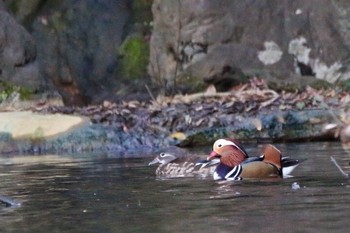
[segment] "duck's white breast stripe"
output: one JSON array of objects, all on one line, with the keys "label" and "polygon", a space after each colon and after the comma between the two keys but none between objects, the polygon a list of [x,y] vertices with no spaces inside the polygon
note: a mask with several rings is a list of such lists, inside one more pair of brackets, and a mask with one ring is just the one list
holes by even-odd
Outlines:
[{"label": "duck's white breast stripe", "polygon": [[231,171],[226,174],[225,179],[238,179],[240,174],[241,174],[242,170],[242,166],[240,165],[236,166],[235,166]]}]

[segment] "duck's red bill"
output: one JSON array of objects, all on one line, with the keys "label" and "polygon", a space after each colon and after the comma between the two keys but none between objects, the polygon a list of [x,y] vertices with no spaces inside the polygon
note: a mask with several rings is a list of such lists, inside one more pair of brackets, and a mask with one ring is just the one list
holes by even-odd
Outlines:
[{"label": "duck's red bill", "polygon": [[220,157],[220,155],[214,151],[213,150],[207,158],[208,161],[212,160],[216,158]]}]

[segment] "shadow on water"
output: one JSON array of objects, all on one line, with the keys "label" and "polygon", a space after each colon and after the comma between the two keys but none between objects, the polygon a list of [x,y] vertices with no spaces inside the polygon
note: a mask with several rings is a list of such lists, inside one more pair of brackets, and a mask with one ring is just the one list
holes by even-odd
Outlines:
[{"label": "shadow on water", "polygon": [[[22,204],[20,208],[0,208],[1,232],[278,232],[348,232],[349,227],[348,218],[350,214],[350,182],[343,177],[331,161],[330,156],[336,158],[340,166],[349,173],[349,156],[338,143],[304,143],[302,144],[281,144],[277,146],[287,155],[297,158],[308,158],[296,170],[293,177],[286,179],[253,180],[236,182],[216,182],[209,178],[205,179],[189,178],[155,179],[155,167],[146,166],[151,158],[118,159],[113,157],[88,155],[82,156],[27,156],[10,158],[0,157],[1,194]],[[258,153],[262,149],[250,144],[247,152],[253,154]]]}]

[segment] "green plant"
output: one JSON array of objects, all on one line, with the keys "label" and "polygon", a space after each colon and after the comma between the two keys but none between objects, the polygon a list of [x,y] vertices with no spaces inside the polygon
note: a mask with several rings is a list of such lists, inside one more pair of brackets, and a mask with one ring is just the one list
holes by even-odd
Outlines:
[{"label": "green plant", "polygon": [[138,35],[134,35],[129,37],[124,41],[119,50],[119,54],[121,55],[121,71],[123,76],[127,79],[131,78],[136,79],[140,78],[144,76],[146,72],[149,56],[149,49],[148,44],[144,41],[142,37]]},{"label": "green plant", "polygon": [[22,100],[26,100],[30,99],[33,93],[33,91],[28,88],[22,87],[17,86],[7,82],[1,81],[0,82],[0,103],[9,98],[13,93],[17,93],[20,95],[20,99]]}]

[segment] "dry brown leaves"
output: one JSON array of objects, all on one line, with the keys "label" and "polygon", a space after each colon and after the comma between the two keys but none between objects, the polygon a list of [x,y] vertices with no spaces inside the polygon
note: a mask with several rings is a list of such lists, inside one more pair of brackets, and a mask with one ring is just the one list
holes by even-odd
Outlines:
[{"label": "dry brown leaves", "polygon": [[[350,123],[350,113],[349,109],[350,97],[349,93],[334,89],[330,90],[316,90],[310,87],[302,92],[277,92],[268,88],[263,80],[253,79],[250,83],[239,86],[233,89],[229,92],[217,92],[214,86],[209,86],[205,92],[185,95],[176,95],[172,97],[160,96],[147,103],[138,101],[123,101],[120,103],[114,103],[106,101],[102,105],[83,107],[84,108],[59,106],[51,106],[40,111],[42,112],[74,114],[88,116],[93,123],[98,123],[115,127],[127,132],[146,130],[165,133],[182,132],[203,127],[223,127],[231,124],[236,118],[245,114],[252,116],[256,115],[259,111],[290,110],[300,110],[316,108],[323,108],[338,112],[335,115],[340,122]],[[261,130],[262,126],[261,120],[257,119],[252,122],[258,130]]]}]

